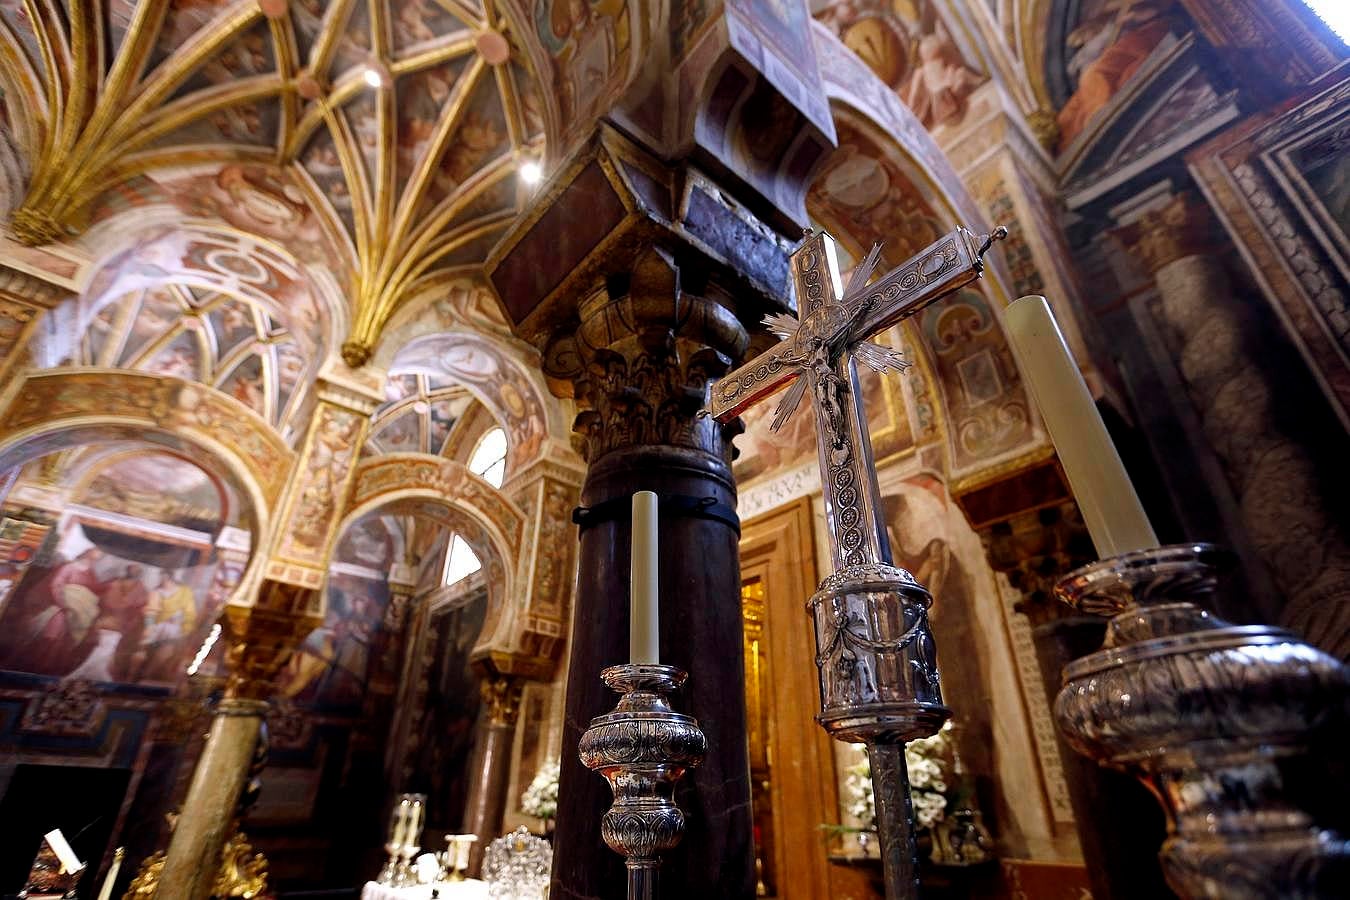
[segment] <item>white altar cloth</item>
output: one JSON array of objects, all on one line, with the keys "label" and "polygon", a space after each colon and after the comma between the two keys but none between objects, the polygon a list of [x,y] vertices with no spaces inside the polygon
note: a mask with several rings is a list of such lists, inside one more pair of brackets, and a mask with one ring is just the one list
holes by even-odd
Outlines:
[{"label": "white altar cloth", "polygon": [[362,890],[361,900],[430,900],[433,887],[438,891],[440,900],[486,900],[488,894],[486,882],[474,879],[468,879],[458,882],[443,882],[399,888],[384,886],[374,882],[367,882]]}]

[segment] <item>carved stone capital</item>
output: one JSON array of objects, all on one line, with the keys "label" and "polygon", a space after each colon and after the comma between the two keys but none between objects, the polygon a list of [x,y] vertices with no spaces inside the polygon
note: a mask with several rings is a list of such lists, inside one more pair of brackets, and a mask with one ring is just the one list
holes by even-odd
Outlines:
[{"label": "carved stone capital", "polygon": [[1211,214],[1204,200],[1192,192],[1184,192],[1174,196],[1163,206],[1143,213],[1138,219],[1117,228],[1114,233],[1132,255],[1141,261],[1152,275],[1169,265],[1179,259],[1204,253],[1213,248],[1213,224]]},{"label": "carved stone capital", "polygon": [[498,726],[514,726],[518,717],[524,682],[521,678],[508,675],[492,675],[482,679],[480,683],[480,694],[487,713],[489,723]]},{"label": "carved stone capital", "polygon": [[626,272],[611,276],[603,287],[580,303],[576,328],[556,334],[545,355],[546,373],[553,379],[567,381],[582,410],[574,422],[582,456],[591,462],[613,450],[636,445],[668,445],[700,450],[719,457],[726,453],[734,432],[701,415],[708,385],[727,371],[747,350],[749,334],[716,289],[705,284],[698,293],[688,289],[679,264],[664,248],[649,247]]},{"label": "carved stone capital", "polygon": [[1093,545],[1076,503],[1067,500],[1051,506],[1022,512],[978,531],[991,566],[996,571],[1005,573],[1011,586],[1022,593],[1023,597],[1015,606],[1016,611],[1027,616],[1034,628],[1075,614],[1055,598],[1053,591],[1055,584],[1070,572],[1096,559]]},{"label": "carved stone capital", "polygon": [[273,692],[275,677],[307,634],[320,622],[310,610],[319,608],[312,591],[284,583],[264,580],[255,605],[230,604],[224,611],[227,673],[225,698],[243,700],[267,700]]}]

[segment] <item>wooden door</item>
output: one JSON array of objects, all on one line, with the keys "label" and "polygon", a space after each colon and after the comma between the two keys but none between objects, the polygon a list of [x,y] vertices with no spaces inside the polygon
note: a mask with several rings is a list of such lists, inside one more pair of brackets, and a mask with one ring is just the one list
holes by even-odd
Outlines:
[{"label": "wooden door", "polygon": [[746,662],[747,719],[757,857],[761,865],[764,896],[801,900],[872,896],[859,874],[829,864],[828,845],[820,826],[840,821],[832,742],[814,719],[819,705],[813,634],[804,606],[817,586],[811,504],[807,497],[744,523],[740,545]]}]

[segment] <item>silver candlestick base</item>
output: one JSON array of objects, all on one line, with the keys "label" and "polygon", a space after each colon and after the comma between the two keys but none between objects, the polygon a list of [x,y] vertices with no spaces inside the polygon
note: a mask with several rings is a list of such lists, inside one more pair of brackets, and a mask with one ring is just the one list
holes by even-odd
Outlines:
[{"label": "silver candlestick base", "polygon": [[886,564],[849,565],[825,579],[807,605],[814,622],[822,711],[817,721],[836,739],[867,745],[869,756],[887,900],[918,897],[918,856],[903,743],[937,733],[950,714],[942,701],[935,646],[926,614],[933,598],[906,570]]},{"label": "silver candlestick base", "polygon": [[1168,882],[1182,897],[1239,900],[1342,897],[1350,878],[1350,844],[1336,833],[1321,829],[1288,795],[1281,775],[1310,751],[1312,739],[1342,716],[1350,690],[1350,670],[1285,630],[1266,626],[1234,626],[1205,612],[1220,576],[1232,563],[1231,555],[1209,544],[1171,545],[1110,558],[1077,570],[1055,586],[1057,596],[1079,610],[1110,617],[1103,649],[1068,664],[1055,706],[1056,722],[1073,748],[1101,764],[1133,772],[1150,787],[1162,803],[1170,828],[1159,857]]},{"label": "silver candlestick base", "polygon": [[707,751],[707,740],[693,717],[673,711],[666,698],[684,683],[688,674],[673,666],[632,664],[608,667],[600,674],[606,685],[621,695],[614,711],[594,718],[579,743],[579,756],[584,765],[608,779],[615,801],[602,818],[602,837],[611,849],[627,858],[629,900],[654,900],[660,854],[678,845],[685,828],[684,816],[673,800],[674,786],[686,771],[700,765]]}]

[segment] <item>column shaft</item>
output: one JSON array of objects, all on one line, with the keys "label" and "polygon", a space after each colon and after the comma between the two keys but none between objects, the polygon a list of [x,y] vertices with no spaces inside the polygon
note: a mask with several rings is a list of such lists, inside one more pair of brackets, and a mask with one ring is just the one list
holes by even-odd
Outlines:
[{"label": "column shaft", "polygon": [[1154,273],[1158,294],[1155,311],[1165,330],[1181,377],[1205,435],[1224,466],[1239,507],[1242,523],[1260,557],[1272,573],[1284,601],[1277,621],[1330,653],[1350,659],[1350,541],[1343,516],[1333,512],[1339,490],[1320,470],[1331,447],[1343,445],[1344,435],[1317,432],[1308,424],[1312,398],[1298,395],[1300,391],[1316,392],[1310,381],[1294,378],[1296,363],[1254,309],[1234,289],[1220,257],[1209,249],[1210,219],[1202,200],[1184,194],[1118,232]]},{"label": "column shaft", "polygon": [[158,896],[183,900],[208,900],[218,874],[220,856],[250,765],[268,704],[259,700],[226,698],[219,703],[208,738],[175,827],[160,880]]},{"label": "column shaft", "polygon": [[484,706],[476,728],[475,743],[469,766],[471,781],[463,823],[467,832],[478,835],[479,839],[472,847],[469,864],[469,877],[478,877],[486,845],[500,835],[507,800],[506,791],[509,780],[511,754],[522,689],[521,680],[512,676],[499,675],[485,678],[480,684]]}]

